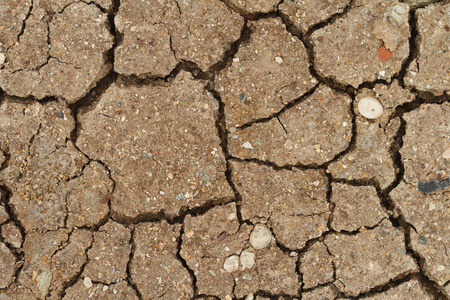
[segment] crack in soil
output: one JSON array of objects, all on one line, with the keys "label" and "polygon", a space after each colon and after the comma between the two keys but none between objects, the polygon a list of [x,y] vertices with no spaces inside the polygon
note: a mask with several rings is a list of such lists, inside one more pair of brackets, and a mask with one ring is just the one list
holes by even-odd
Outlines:
[{"label": "crack in soil", "polygon": [[[354,6],[355,1],[351,1],[341,13],[334,14],[330,18],[312,26],[304,35],[290,23],[286,15],[278,10],[270,13],[246,14],[224,0],[228,8],[238,12],[246,19],[239,39],[233,43],[223,56],[223,58],[204,72],[194,63],[186,61],[179,62],[169,75],[163,78],[154,78],[118,75],[113,69],[93,87],[87,95],[69,106],[76,125],[69,136],[78,151],[88,157],[88,162],[83,168],[93,161],[100,163],[107,171],[115,189],[116,181],[112,178],[110,169],[104,162],[91,159],[79,149],[76,143],[82,124],[78,121],[78,116],[94,108],[105,91],[115,82],[128,86],[159,85],[169,85],[181,70],[190,71],[196,80],[205,80],[207,84],[206,89],[219,102],[219,110],[215,124],[221,141],[221,146],[227,165],[225,176],[234,193],[234,199],[212,200],[199,207],[193,209],[181,208],[178,216],[171,219],[166,217],[163,211],[155,214],[144,214],[133,219],[112,215],[110,202],[108,216],[90,230],[92,234],[110,219],[125,225],[166,220],[171,224],[183,224],[177,243],[177,258],[189,273],[193,281],[194,297],[207,297],[207,295],[198,295],[197,278],[180,254],[184,229],[184,220],[187,215],[199,216],[218,206],[235,202],[239,221],[241,225],[248,222],[242,220],[241,209],[242,198],[237,190],[231,177],[232,172],[230,162],[232,160],[248,162],[269,166],[276,170],[299,168],[300,169],[321,169],[325,171],[330,163],[337,160],[355,147],[356,134],[355,109],[353,104],[352,111],[352,136],[348,147],[328,162],[320,165],[293,165],[279,166],[274,163],[255,159],[242,159],[231,156],[228,151],[228,132],[225,125],[224,103],[219,94],[214,88],[214,79],[217,73],[229,66],[240,47],[249,40],[251,32],[246,23],[251,20],[280,17],[286,25],[287,31],[301,40],[307,49],[310,73],[320,82],[302,96],[288,103],[278,112],[266,118],[262,118],[240,126],[241,129],[276,118],[286,110],[300,103],[314,92],[319,84],[324,84],[332,88],[350,95],[354,103],[356,92],[363,88],[373,88],[375,84],[389,85],[387,81],[379,79],[371,82],[365,82],[356,89],[339,83],[333,79],[322,76],[315,70],[313,45],[310,39],[313,32],[328,25],[345,16]],[[383,209],[388,213],[390,222],[398,229],[404,232],[407,252],[415,261],[419,267],[420,272],[401,274],[382,285],[374,287],[368,292],[357,297],[374,295],[388,290],[412,279],[417,279],[423,287],[437,299],[445,298],[438,285],[426,276],[423,267],[426,260],[413,250],[409,232],[415,228],[405,221],[405,217],[401,214],[395,218],[392,213],[396,208],[389,194],[404,178],[404,168],[399,151],[402,146],[402,140],[406,132],[406,123],[402,117],[404,113],[414,110],[424,103],[442,103],[450,100],[450,95],[437,96],[411,88],[410,90],[417,96],[414,101],[398,106],[390,118],[400,117],[401,125],[389,150],[397,170],[394,182],[383,190],[375,179],[361,180],[347,180],[335,179],[327,172],[328,183],[327,200],[330,205],[330,217],[328,221],[328,230],[319,237],[307,241],[305,247],[298,251],[287,249],[277,242],[277,247],[286,253],[296,252],[300,258],[318,241],[322,241],[328,235],[337,233],[330,227],[334,212],[331,200],[331,182],[343,182],[355,185],[371,185],[375,187],[380,198]],[[409,24],[411,32],[410,42],[410,54],[403,63],[400,71],[391,78],[399,80],[401,87],[405,88],[404,79],[409,64],[418,56],[420,38],[416,24],[415,10],[411,8]],[[113,46],[106,55],[109,62],[114,63],[114,51],[121,42],[123,38],[115,27],[114,18],[120,8],[120,0],[114,0],[112,12],[108,14],[110,30],[115,37]],[[23,239],[25,239],[25,229],[18,219],[13,207],[9,202],[12,193],[5,185],[0,187],[6,190],[6,197],[2,201],[10,218],[20,230]],[[130,242],[132,246],[127,264],[127,282],[135,291],[141,300],[142,296],[132,280],[129,268],[135,251],[134,236],[134,229],[132,229]],[[76,275],[64,284],[64,290],[61,295],[80,278],[89,260],[88,258]],[[259,290],[253,295],[268,297],[274,299],[282,296],[286,299],[292,299],[292,296],[282,295],[273,295]],[[19,34],[18,41],[25,30],[26,21],[30,15],[33,7],[33,2]],[[24,257],[23,253],[13,249],[14,254],[19,263]],[[299,271],[300,259],[298,259],[296,271],[301,281],[304,275]],[[102,12],[106,11],[94,1],[88,2],[82,1],[88,4],[95,4]],[[15,273],[15,283],[23,266],[18,267]],[[53,97],[47,97],[41,102],[56,101]],[[333,278],[336,279],[336,267],[333,259]],[[90,245],[85,251],[85,257],[93,245],[93,238]],[[1,168],[8,167],[9,155]],[[358,232],[342,232],[343,235],[354,235]],[[330,283],[326,283],[304,291],[309,291]],[[4,92],[0,91],[0,99],[4,97]]]}]

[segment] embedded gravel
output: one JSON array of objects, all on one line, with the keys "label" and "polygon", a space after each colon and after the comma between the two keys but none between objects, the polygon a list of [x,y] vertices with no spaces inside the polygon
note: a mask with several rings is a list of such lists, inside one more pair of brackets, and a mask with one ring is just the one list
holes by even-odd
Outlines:
[{"label": "embedded gravel", "polygon": [[169,0],[147,1],[115,0],[2,0],[0,10],[0,299],[204,299],[213,300],[372,299],[450,299],[449,228],[450,92],[450,5],[447,1],[425,0],[326,0]]}]

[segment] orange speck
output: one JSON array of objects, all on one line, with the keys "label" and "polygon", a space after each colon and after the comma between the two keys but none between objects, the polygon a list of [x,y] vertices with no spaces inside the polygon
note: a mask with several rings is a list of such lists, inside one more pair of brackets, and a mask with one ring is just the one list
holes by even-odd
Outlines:
[{"label": "orange speck", "polygon": [[392,57],[393,55],[393,53],[388,49],[384,46],[384,42],[378,49],[378,53],[380,60],[384,61]]}]

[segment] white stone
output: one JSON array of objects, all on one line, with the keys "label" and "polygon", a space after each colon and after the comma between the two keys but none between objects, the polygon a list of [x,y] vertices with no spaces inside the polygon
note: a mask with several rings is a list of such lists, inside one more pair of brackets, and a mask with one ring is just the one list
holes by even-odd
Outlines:
[{"label": "white stone", "polygon": [[0,65],[4,65],[3,64],[5,61],[5,55],[2,53],[0,53]]},{"label": "white stone", "polygon": [[227,258],[224,263],[224,269],[229,273],[237,271],[239,268],[239,257],[236,255],[234,255]]},{"label": "white stone", "polygon": [[240,256],[240,262],[242,266],[242,270],[246,269],[247,268],[252,268],[255,263],[255,257],[256,257],[255,253],[252,252],[247,250],[243,250]]},{"label": "white stone", "polygon": [[253,148],[250,142],[246,142],[242,144],[243,147],[247,149],[253,149]]},{"label": "white stone", "polygon": [[270,244],[272,237],[272,235],[269,229],[264,225],[259,223],[255,227],[250,235],[250,243],[253,248],[258,250],[261,249],[266,248]]},{"label": "white stone", "polygon": [[90,278],[89,277],[85,277],[83,281],[84,284],[87,288],[91,288],[92,286],[92,282]]},{"label": "white stone", "polygon": [[281,64],[283,61],[284,60],[280,57],[275,57],[275,61],[279,64]]},{"label": "white stone", "polygon": [[374,119],[380,117],[383,113],[383,108],[380,102],[376,99],[372,97],[363,97],[358,103],[358,109],[361,115],[369,119]]},{"label": "white stone", "polygon": [[248,294],[245,299],[246,300],[253,300],[254,298],[253,294]]},{"label": "white stone", "polygon": [[450,148],[447,148],[443,153],[443,155],[442,153],[443,158],[450,158]]}]

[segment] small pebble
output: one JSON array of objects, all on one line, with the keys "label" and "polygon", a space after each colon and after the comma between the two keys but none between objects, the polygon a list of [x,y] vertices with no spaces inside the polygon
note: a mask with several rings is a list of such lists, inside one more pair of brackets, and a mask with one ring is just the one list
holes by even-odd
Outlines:
[{"label": "small pebble", "polygon": [[103,289],[103,292],[107,291],[109,287],[106,285],[104,285],[102,291]]},{"label": "small pebble", "polygon": [[239,268],[239,257],[236,255],[234,255],[227,258],[224,263],[224,269],[229,273],[237,271]]},{"label": "small pebble", "polygon": [[255,262],[255,257],[256,255],[254,253],[247,250],[243,250],[240,256],[240,261],[243,270],[247,268],[252,268]]},{"label": "small pebble", "polygon": [[372,97],[363,97],[358,103],[358,109],[361,115],[369,119],[374,119],[380,117],[383,113],[383,108],[380,102],[376,99]]},{"label": "small pebble", "polygon": [[444,159],[445,157],[446,159],[450,158],[450,148],[447,148],[443,153],[442,155]]},{"label": "small pebble", "polygon": [[253,148],[250,142],[246,142],[242,144],[243,147],[247,149],[253,149]]},{"label": "small pebble", "polygon": [[284,61],[283,60],[281,57],[275,57],[275,61],[280,64]]},{"label": "small pebble", "polygon": [[246,300],[253,300],[254,298],[253,294],[248,294],[245,299]]},{"label": "small pebble", "polygon": [[253,248],[259,250],[257,249],[262,249],[267,247],[270,243],[272,238],[272,235],[270,231],[265,225],[261,224],[257,224],[250,235],[250,243]]},{"label": "small pebble", "polygon": [[5,61],[5,55],[2,53],[0,53],[0,65],[4,65],[3,64]]},{"label": "small pebble", "polygon": [[92,282],[90,278],[89,277],[85,277],[83,281],[84,284],[87,288],[91,288],[92,286]]}]

